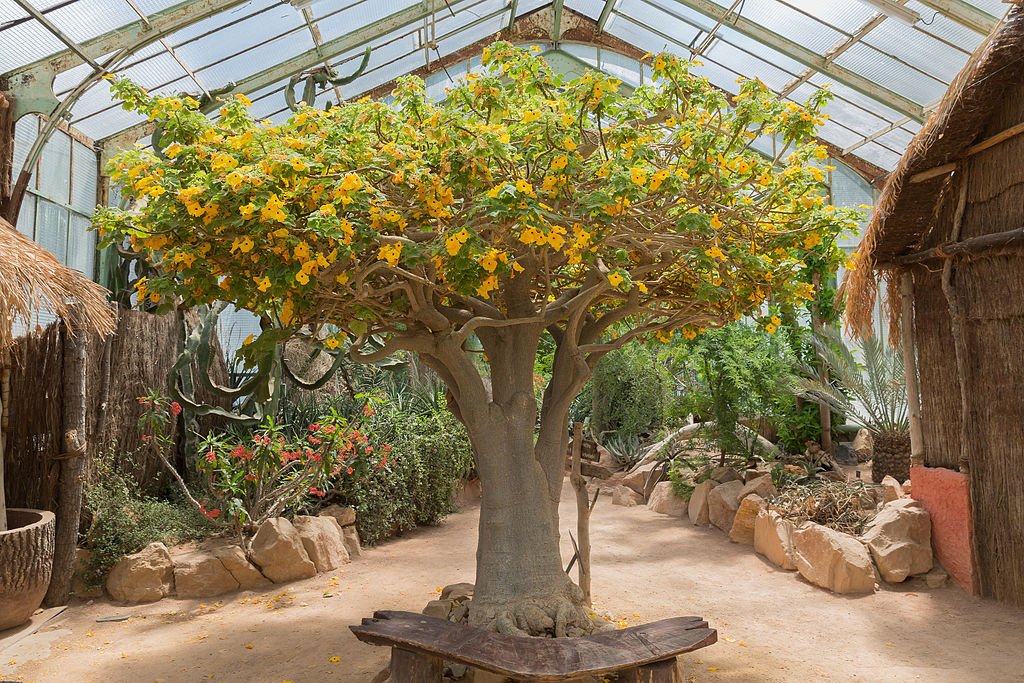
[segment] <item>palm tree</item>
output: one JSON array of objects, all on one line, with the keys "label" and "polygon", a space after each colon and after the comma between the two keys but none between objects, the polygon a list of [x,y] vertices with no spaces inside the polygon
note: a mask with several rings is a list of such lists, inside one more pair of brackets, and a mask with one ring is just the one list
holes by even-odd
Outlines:
[{"label": "palm tree", "polygon": [[836,329],[830,328],[809,339],[830,371],[831,383],[804,377],[796,378],[796,393],[806,399],[829,407],[848,416],[871,432],[874,439],[872,478],[876,483],[889,474],[900,482],[908,480],[911,453],[903,358],[898,349],[890,349],[874,335],[867,336],[859,345],[864,363],[859,363]]}]

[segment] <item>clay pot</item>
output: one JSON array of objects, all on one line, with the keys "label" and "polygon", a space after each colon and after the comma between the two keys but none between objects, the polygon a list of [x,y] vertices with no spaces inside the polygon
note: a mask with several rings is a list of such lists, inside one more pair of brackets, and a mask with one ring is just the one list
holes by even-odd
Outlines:
[{"label": "clay pot", "polygon": [[55,515],[48,511],[28,509],[8,508],[7,513],[8,531],[0,533],[0,631],[20,625],[27,621],[41,604],[47,591],[51,577],[55,534]]}]

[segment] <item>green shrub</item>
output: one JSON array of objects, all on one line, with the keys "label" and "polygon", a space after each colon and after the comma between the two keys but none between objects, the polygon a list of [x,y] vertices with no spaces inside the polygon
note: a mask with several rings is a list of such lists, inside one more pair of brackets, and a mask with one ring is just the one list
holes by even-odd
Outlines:
[{"label": "green shrub", "polygon": [[189,540],[199,540],[209,535],[213,529],[206,518],[182,499],[161,499],[142,495],[138,485],[130,473],[131,457],[121,457],[122,468],[117,467],[114,451],[109,451],[96,457],[97,477],[85,485],[86,508],[92,514],[92,523],[83,543],[92,553],[87,570],[86,583],[91,586],[101,586],[112,567],[124,556],[138,551],[150,543],[161,541],[169,546]]},{"label": "green shrub", "polygon": [[372,441],[380,445],[389,444],[391,448],[387,463],[361,480],[341,478],[335,484],[335,500],[356,509],[358,531],[363,542],[372,545],[390,536],[420,525],[436,524],[454,511],[453,496],[456,489],[468,476],[473,467],[472,450],[464,427],[444,408],[422,413],[411,413],[388,410],[386,404],[378,407],[371,424],[366,425],[366,431],[373,434]]},{"label": "green shrub", "polygon": [[631,343],[618,350],[608,353],[595,367],[592,380],[592,406],[591,422],[596,434],[613,431],[624,437],[655,433],[664,422],[668,378],[665,369],[652,351],[640,343]]}]

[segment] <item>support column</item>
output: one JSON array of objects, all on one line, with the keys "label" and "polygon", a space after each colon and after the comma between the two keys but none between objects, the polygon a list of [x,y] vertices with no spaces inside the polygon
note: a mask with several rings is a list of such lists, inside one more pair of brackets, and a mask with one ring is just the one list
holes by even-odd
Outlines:
[{"label": "support column", "polygon": [[916,339],[914,315],[913,275],[909,269],[902,271],[900,278],[902,351],[903,355],[905,380],[908,402],[908,412],[911,446],[911,466],[924,466],[923,433],[921,415],[921,407],[916,358]]}]

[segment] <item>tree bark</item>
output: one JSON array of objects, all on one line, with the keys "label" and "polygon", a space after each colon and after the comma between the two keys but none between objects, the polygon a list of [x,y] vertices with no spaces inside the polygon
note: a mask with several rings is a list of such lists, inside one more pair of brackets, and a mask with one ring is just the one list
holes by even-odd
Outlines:
[{"label": "tree bark", "polygon": [[83,331],[79,330],[72,333],[65,320],[63,363],[63,428],[65,453],[61,463],[61,481],[52,577],[46,598],[46,605],[66,604],[70,593],[81,513],[86,429],[85,424],[86,339]]},{"label": "tree bark", "polygon": [[[491,400],[485,410],[459,402],[475,452],[482,489],[475,591],[470,613],[470,625],[515,635],[553,635],[557,637],[583,635],[591,625],[583,607],[583,593],[564,571],[559,546],[558,508],[567,442],[567,411],[550,411],[543,419],[560,421],[561,438],[534,439],[538,403],[533,392],[533,366],[540,329],[506,329],[479,334],[491,363]],[[541,432],[555,432],[557,425],[542,425]]]}]

